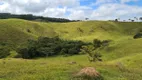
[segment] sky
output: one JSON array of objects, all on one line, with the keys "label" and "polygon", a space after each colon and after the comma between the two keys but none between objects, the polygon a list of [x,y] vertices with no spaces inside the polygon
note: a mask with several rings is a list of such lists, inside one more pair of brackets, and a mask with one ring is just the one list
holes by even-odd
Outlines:
[{"label": "sky", "polygon": [[4,13],[21,14],[30,14],[43,16],[48,17],[50,17],[65,18],[73,20],[85,20],[83,19],[88,18],[91,20],[113,20],[117,18],[119,18],[122,20],[128,20],[129,18],[133,19],[135,17],[141,17],[142,15],[142,0],[0,0],[0,13]]}]

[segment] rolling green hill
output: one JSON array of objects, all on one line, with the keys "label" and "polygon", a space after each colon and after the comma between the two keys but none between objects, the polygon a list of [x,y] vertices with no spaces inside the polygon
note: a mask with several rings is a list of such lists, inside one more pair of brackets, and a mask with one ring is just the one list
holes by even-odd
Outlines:
[{"label": "rolling green hill", "polygon": [[0,41],[8,41],[6,40],[18,43],[21,42],[26,41],[28,39],[32,39],[36,38],[40,36],[46,36],[51,37],[55,36],[55,33],[53,29],[47,25],[35,22],[28,21],[17,19],[10,19],[6,20],[0,20]]},{"label": "rolling green hill", "polygon": [[132,39],[135,34],[141,30],[142,30],[142,23],[138,22],[118,22],[100,21],[91,21],[79,22],[61,23],[51,23],[35,22],[23,20],[17,19],[7,19],[5,20],[0,20],[0,41],[2,41],[9,40],[18,42],[19,41],[23,42],[25,39],[32,38],[36,38],[40,36],[46,36],[50,37],[59,36],[60,38],[72,40],[73,40],[92,41],[95,37],[96,38],[103,40],[109,39],[112,40],[129,39],[129,38]]},{"label": "rolling green hill", "polygon": [[[133,39],[133,36],[137,33],[142,31],[142,22],[121,22],[99,21],[86,21],[78,22],[60,23],[56,23],[46,22],[48,23],[40,22],[36,22],[17,19],[6,19],[4,20],[0,20],[0,41],[10,41],[11,43],[18,44],[26,42],[26,40],[31,39],[37,39],[37,37],[42,36],[53,37],[58,36],[62,39],[71,40],[81,40],[85,42],[92,42],[94,38],[95,39],[106,40],[112,40],[112,41],[109,46],[99,49],[102,55],[103,62],[91,63],[88,61],[86,55],[81,55],[66,57],[60,57],[62,56],[55,57],[32,60],[16,59],[1,59],[0,62],[0,80],[54,80],[71,80],[72,78],[71,76],[82,68],[88,66],[96,67],[97,70],[102,74],[105,79],[106,80],[142,80],[142,64],[141,66],[142,58],[142,39]],[[78,63],[74,65],[69,65],[68,62],[70,62],[74,61]]]}]

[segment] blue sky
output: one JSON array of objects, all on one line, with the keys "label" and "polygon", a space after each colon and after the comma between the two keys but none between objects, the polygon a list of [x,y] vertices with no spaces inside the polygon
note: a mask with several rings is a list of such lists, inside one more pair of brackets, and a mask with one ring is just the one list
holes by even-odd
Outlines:
[{"label": "blue sky", "polygon": [[[142,6],[142,0],[125,0],[129,2],[124,3],[128,5],[133,5]],[[80,4],[83,6],[89,6],[91,4],[96,2],[98,0],[80,0]],[[114,3],[121,3],[121,0],[109,0],[112,1]],[[104,0],[106,1],[108,0]]]},{"label": "blue sky", "polygon": [[55,1],[51,0],[0,0],[0,12],[5,13],[3,12],[7,12],[17,14],[31,14],[44,16],[55,17],[59,17],[71,19],[76,19],[83,20],[87,17],[91,20],[108,20],[112,19],[121,18],[121,20],[128,20],[129,18],[138,17],[142,16],[142,0],[53,0]]},{"label": "blue sky", "polygon": [[140,0],[136,2],[129,2],[125,4],[129,5],[133,5],[142,6],[142,0]]}]

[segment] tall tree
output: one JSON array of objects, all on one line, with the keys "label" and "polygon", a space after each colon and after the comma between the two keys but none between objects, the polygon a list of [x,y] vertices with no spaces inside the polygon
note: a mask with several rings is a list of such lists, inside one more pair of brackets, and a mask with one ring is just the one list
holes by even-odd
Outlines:
[{"label": "tall tree", "polygon": [[141,17],[138,19],[142,21],[142,17]]},{"label": "tall tree", "polygon": [[138,21],[138,18],[136,17],[133,18]]},{"label": "tall tree", "polygon": [[85,20],[89,20],[89,18],[85,18]]}]

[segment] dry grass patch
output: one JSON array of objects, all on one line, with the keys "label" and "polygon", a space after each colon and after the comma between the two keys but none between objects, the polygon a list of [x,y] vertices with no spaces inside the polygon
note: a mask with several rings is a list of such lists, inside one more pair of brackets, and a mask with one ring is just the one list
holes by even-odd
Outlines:
[{"label": "dry grass patch", "polygon": [[103,77],[99,74],[101,73],[97,72],[95,68],[91,67],[87,67],[82,69],[76,74],[76,76],[77,80],[103,80]]}]

